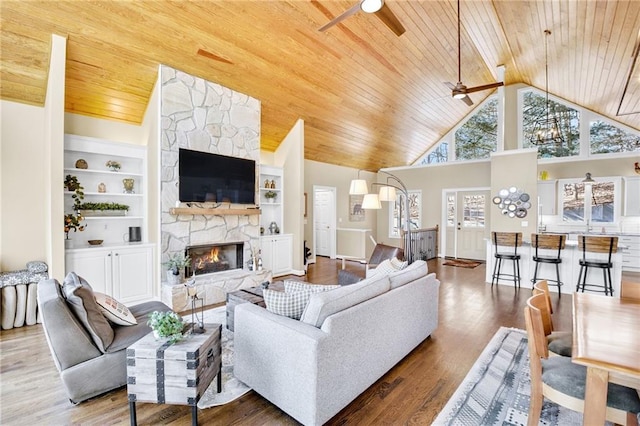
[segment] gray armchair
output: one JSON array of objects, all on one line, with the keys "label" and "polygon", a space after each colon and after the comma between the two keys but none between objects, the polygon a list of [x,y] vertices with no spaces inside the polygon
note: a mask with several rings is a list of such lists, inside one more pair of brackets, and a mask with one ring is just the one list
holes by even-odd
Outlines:
[{"label": "gray armchair", "polygon": [[404,257],[404,250],[401,248],[378,243],[374,248],[370,258],[365,267],[365,276],[345,269],[340,269],[338,272],[338,284],[343,285],[352,284],[366,278],[367,271],[373,269],[385,260],[395,257],[402,261]]},{"label": "gray armchair", "polygon": [[[96,307],[90,305],[94,294],[89,285],[84,285],[85,314],[78,315],[77,306],[73,306],[69,296],[65,297],[66,290],[54,279],[48,279],[40,282],[37,287],[38,305],[42,318],[43,328],[54,362],[60,374],[61,380],[72,403],[77,403],[122,386],[126,385],[126,348],[152,330],[146,324],[148,314],[153,311],[169,311],[169,307],[158,301],[147,302],[128,308],[138,321],[138,325],[126,326],[113,325],[109,322],[91,318],[92,315],[102,315]],[[65,280],[65,287],[68,283],[69,275]],[[87,320],[91,323],[87,328]],[[86,284],[81,278],[79,281]]]}]

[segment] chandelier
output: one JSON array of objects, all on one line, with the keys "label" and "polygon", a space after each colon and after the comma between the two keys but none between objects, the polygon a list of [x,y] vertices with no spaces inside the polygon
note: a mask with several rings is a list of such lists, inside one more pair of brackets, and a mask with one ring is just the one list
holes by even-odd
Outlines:
[{"label": "chandelier", "polygon": [[549,111],[549,106],[548,73],[548,37],[551,33],[550,29],[544,31],[545,35],[545,92],[546,96],[545,109],[546,113],[545,117],[537,120],[534,126],[533,132],[529,141],[534,145],[539,146],[546,146],[553,145],[559,148],[564,144],[564,139],[560,130],[559,121],[556,116],[550,116]]}]

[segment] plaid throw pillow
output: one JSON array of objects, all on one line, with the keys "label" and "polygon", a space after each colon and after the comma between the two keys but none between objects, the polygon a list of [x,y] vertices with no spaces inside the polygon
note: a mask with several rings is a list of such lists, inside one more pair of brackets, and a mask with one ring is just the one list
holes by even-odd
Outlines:
[{"label": "plaid throw pillow", "polygon": [[390,259],[386,259],[378,265],[375,269],[375,275],[378,275],[383,274],[387,275],[393,272],[396,272],[397,270],[392,264]]},{"label": "plaid throw pillow", "polygon": [[289,292],[289,293],[273,290],[266,289],[262,292],[267,310],[276,314],[299,320],[307,304],[312,293],[311,291],[303,291]]},{"label": "plaid throw pillow", "polygon": [[330,290],[341,287],[338,285],[327,285],[311,284],[306,282],[302,282],[289,280],[285,280],[284,283],[285,292],[287,293],[301,291],[309,291],[313,293],[321,292]]},{"label": "plaid throw pillow", "polygon": [[390,259],[391,265],[397,270],[401,270],[407,267],[408,263],[407,261],[401,261],[395,257],[394,257]]}]

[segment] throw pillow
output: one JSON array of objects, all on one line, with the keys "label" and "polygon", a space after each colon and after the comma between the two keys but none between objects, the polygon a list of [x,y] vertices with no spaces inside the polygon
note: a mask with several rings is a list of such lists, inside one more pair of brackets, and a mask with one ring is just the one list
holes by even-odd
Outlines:
[{"label": "throw pillow", "polygon": [[106,352],[106,350],[113,341],[114,337],[114,333],[112,327],[102,313],[96,302],[92,288],[84,279],[80,277],[74,272],[70,272],[65,278],[63,284],[64,293],[71,310],[90,335],[96,345],[102,352]]},{"label": "throw pillow", "polygon": [[408,263],[408,261],[402,261],[395,257],[394,257],[390,259],[391,265],[397,270],[401,270],[407,267]]},{"label": "throw pillow", "polygon": [[288,293],[274,290],[265,289],[263,292],[266,308],[267,310],[276,314],[299,320],[309,300],[309,298],[312,293],[309,291],[297,291]]},{"label": "throw pillow", "polygon": [[331,290],[340,287],[339,285],[329,285],[311,284],[306,282],[302,282],[289,280],[285,280],[284,283],[285,292],[287,293],[299,291],[309,291],[313,293]]},{"label": "throw pillow", "polygon": [[48,268],[46,263],[41,261],[31,261],[26,263],[26,265],[29,272],[34,273],[38,273],[47,272]]},{"label": "throw pillow", "polygon": [[383,261],[375,268],[374,273],[376,275],[387,275],[393,272],[396,272],[397,270],[392,264],[390,259],[386,259]]},{"label": "throw pillow", "polygon": [[96,302],[102,313],[108,320],[116,324],[126,326],[137,325],[137,320],[126,306],[110,296],[99,292],[94,292]]}]

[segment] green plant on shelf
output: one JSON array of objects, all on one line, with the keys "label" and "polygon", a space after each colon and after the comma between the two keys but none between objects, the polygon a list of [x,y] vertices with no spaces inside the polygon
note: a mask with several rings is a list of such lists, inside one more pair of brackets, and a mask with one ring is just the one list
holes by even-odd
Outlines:
[{"label": "green plant on shelf", "polygon": [[84,203],[78,205],[78,209],[81,210],[107,211],[108,210],[123,210],[128,211],[130,207],[126,205],[113,202],[103,203],[88,202]]},{"label": "green plant on shelf", "polygon": [[182,319],[177,313],[171,311],[165,312],[155,311],[150,314],[149,315],[147,323],[157,335],[156,337],[165,338],[169,338],[170,343],[175,343],[183,338],[182,331],[185,324]]},{"label": "green plant on shelf", "polygon": [[121,165],[119,162],[112,160],[110,160],[105,163],[105,164],[107,167],[113,171],[119,171],[121,167]]},{"label": "green plant on shelf", "polygon": [[84,218],[79,211],[82,204],[81,200],[84,200],[84,189],[76,176],[70,175],[66,175],[64,183],[64,186],[67,191],[73,192],[72,196],[73,202],[73,213],[64,214],[64,226],[65,238],[69,239],[69,232],[84,231],[87,225],[82,223]]},{"label": "green plant on shelf", "polygon": [[265,194],[265,198],[270,199],[275,199],[277,197],[277,193],[274,191],[267,191]]}]

